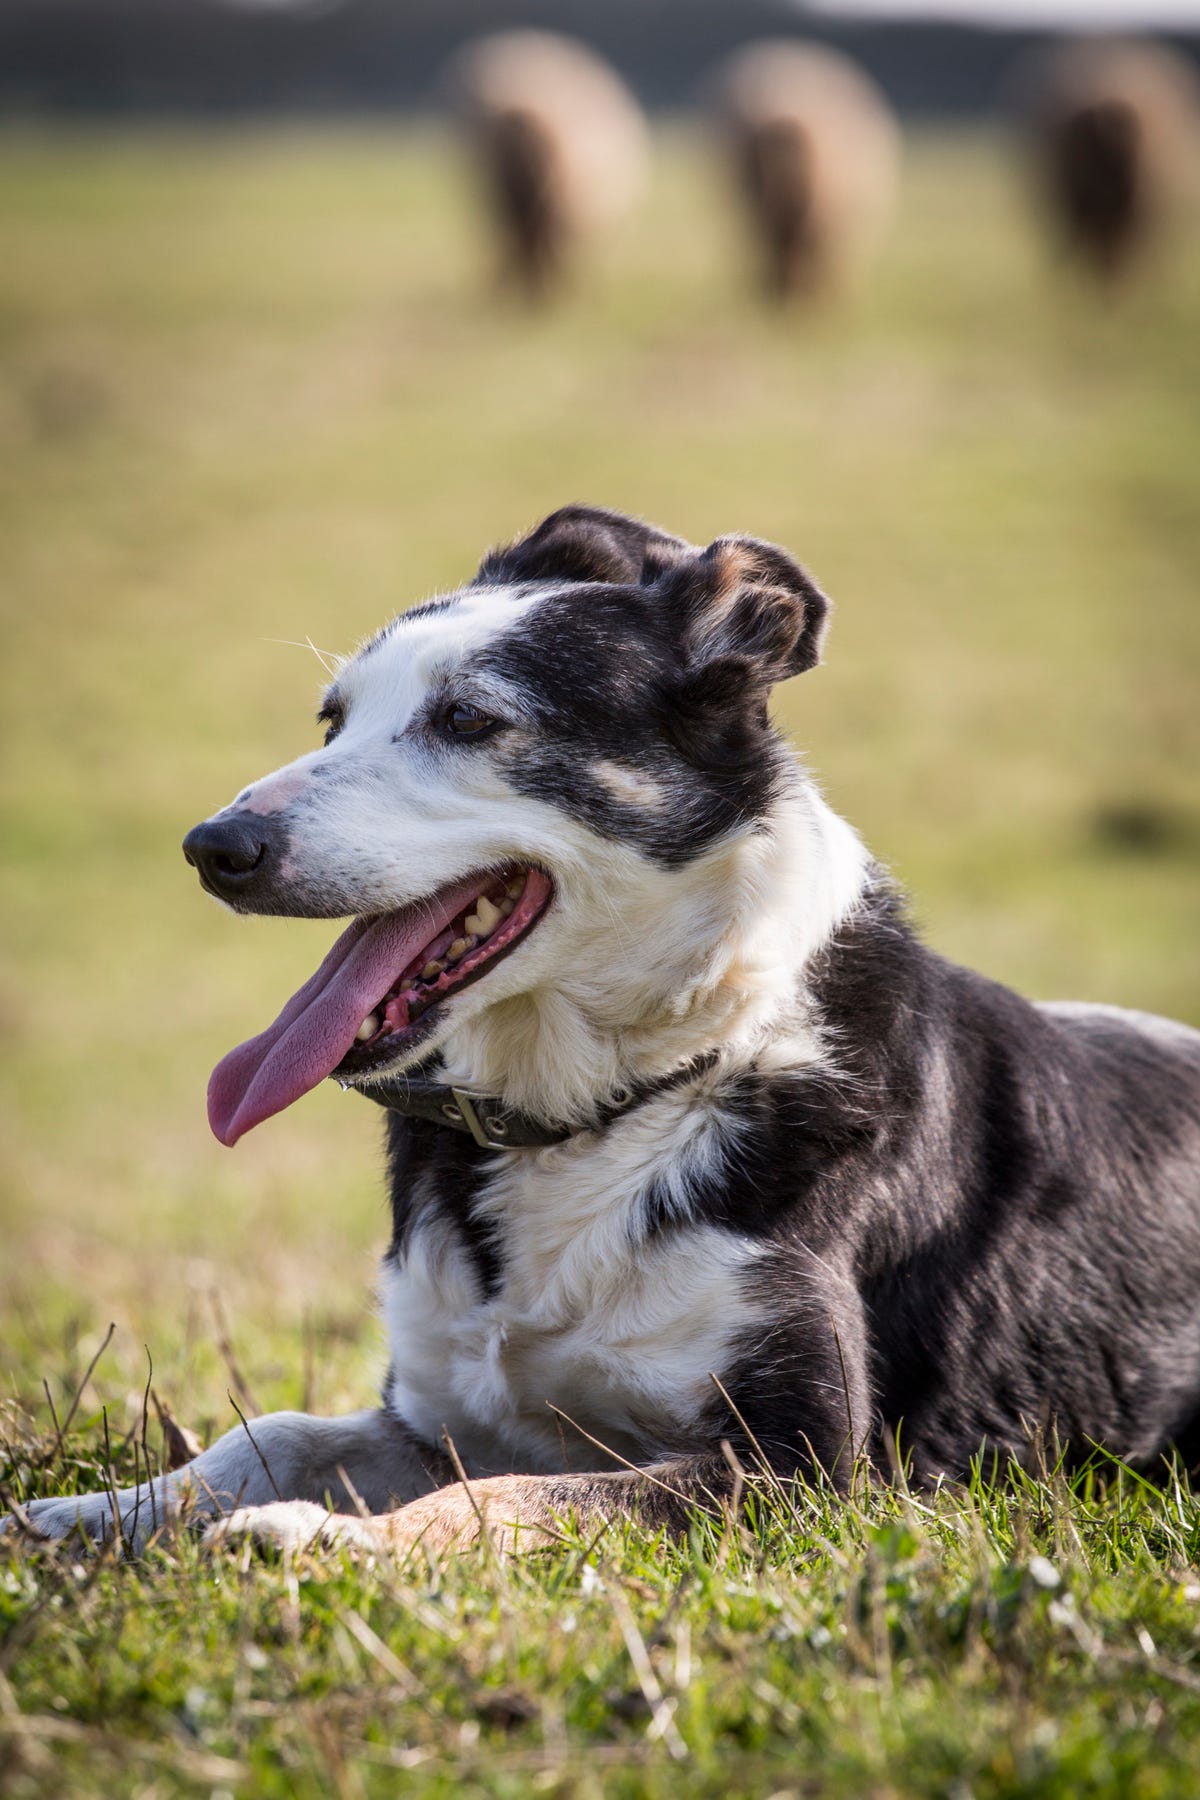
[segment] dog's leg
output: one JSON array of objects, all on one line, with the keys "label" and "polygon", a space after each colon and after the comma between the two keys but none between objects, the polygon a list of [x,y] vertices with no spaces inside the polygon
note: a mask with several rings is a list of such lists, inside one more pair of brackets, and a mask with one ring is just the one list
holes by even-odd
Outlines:
[{"label": "dog's leg", "polygon": [[[118,1533],[126,1548],[140,1549],[154,1532],[178,1521],[181,1515],[211,1519],[241,1509],[303,1507],[303,1521],[327,1518],[327,1503],[350,1512],[385,1513],[390,1506],[407,1503],[453,1478],[455,1472],[442,1454],[420,1443],[406,1427],[384,1411],[373,1409],[329,1420],[291,1411],[269,1414],[231,1430],[202,1455],[180,1469],[137,1488],[32,1502],[23,1513],[34,1533],[58,1541],[77,1531],[90,1540],[105,1541]],[[0,1520],[0,1535],[18,1530],[16,1520]]]}]

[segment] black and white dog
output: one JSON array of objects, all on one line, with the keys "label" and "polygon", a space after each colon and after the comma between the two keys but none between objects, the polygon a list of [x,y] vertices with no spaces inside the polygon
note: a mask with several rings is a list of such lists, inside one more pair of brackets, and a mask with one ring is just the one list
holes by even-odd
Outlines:
[{"label": "black and white dog", "polygon": [[[770,687],[818,662],[828,603],[786,552],[736,536],[699,549],[621,515],[572,506],[485,562],[470,585],[401,616],[345,663],[325,698],[326,745],[254,784],[184,842],[206,888],[239,912],[355,920],[273,1025],[220,1063],[208,1096],[214,1132],[227,1145],[330,1075],[387,1109],[394,1229],[382,1280],[391,1359],[381,1407],[334,1420],[281,1412],[231,1432],[185,1469],[117,1499],[126,1537],[136,1542],[186,1504],[221,1534],[386,1548],[468,1541],[484,1516],[501,1543],[544,1541],[556,1518],[631,1515],[672,1525],[731,1486],[726,1439],[747,1465],[849,1482],[856,1458],[907,1458],[918,1481],[962,1474],[981,1447],[1021,1459],[1040,1428],[1146,1466],[1171,1444],[1200,1455],[1200,1034],[1156,1018],[1087,1005],[1034,1005],[922,948],[890,883],[821,797],[768,722]],[[113,1501],[92,1495],[32,1504],[30,1523],[48,1537],[112,1530]]]}]

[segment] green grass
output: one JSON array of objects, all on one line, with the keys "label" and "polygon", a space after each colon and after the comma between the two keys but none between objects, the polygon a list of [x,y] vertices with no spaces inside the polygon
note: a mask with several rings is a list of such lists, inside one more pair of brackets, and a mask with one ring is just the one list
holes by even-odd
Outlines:
[{"label": "green grass", "polygon": [[[7,1482],[25,1494],[103,1482],[103,1406],[116,1461],[129,1467],[151,1349],[156,1391],[205,1435],[229,1425],[230,1351],[255,1405],[361,1405],[383,1362],[368,1293],[384,1225],[375,1112],[330,1088],[225,1153],[207,1136],[202,1091],[214,1058],[268,1019],[330,942],[331,926],[233,921],[202,898],[177,852],[183,831],[251,778],[311,745],[320,668],[296,640],[340,650],[414,598],[463,578],[481,549],[573,497],[630,508],[700,541],[739,528],[791,544],[840,604],[826,668],[781,693],[779,714],[843,810],[906,881],[933,942],[1027,991],[1137,1004],[1200,1022],[1197,568],[1200,564],[1200,256],[1190,248],[1167,283],[1106,307],[1047,263],[1001,145],[974,137],[913,144],[899,225],[876,279],[851,311],[802,322],[756,308],[702,156],[683,138],[666,142],[648,204],[569,305],[545,320],[492,304],[453,168],[432,138],[334,132],[0,140],[0,534],[6,667],[2,810],[0,1403],[9,1405]],[[205,1566],[188,1545],[129,1570],[0,1561],[0,1771],[19,1795],[381,1792],[966,1795],[1191,1794],[1200,1691],[1198,1507],[1187,1493],[1150,1494],[1127,1477],[1069,1492],[1060,1479],[999,1491],[982,1481],[926,1502],[870,1491],[851,1508],[810,1497],[794,1522],[674,1549],[617,1535],[498,1573],[471,1556],[444,1573]],[[58,1450],[42,1381],[63,1413],[111,1319],[118,1329]],[[639,1660],[673,1706],[671,1731],[649,1730]],[[1054,1564],[1057,1589],[1028,1572],[1037,1555]]]},{"label": "green grass", "polygon": [[0,1742],[7,1736],[16,1794],[154,1793],[527,1795],[884,1796],[1162,1796],[1194,1794],[1200,1707],[1197,1624],[1200,1507],[1182,1492],[1148,1493],[1128,1476],[1069,1486],[1054,1477],[1001,1491],[978,1480],[932,1501],[877,1489],[851,1505],[814,1492],[750,1517],[750,1528],[699,1531],[689,1545],[661,1544],[616,1530],[602,1546],[575,1541],[499,1570],[473,1552],[440,1571],[425,1565],[364,1571],[336,1560],[294,1568],[226,1559],[214,1570],[191,1546],[152,1555],[137,1572],[65,1561],[51,1571],[16,1562],[0,1570],[0,1624],[8,1624]]}]

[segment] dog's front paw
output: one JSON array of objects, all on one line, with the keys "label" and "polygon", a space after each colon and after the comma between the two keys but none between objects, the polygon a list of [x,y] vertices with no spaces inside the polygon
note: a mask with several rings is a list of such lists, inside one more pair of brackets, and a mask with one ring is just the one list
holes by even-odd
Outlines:
[{"label": "dog's front paw", "polygon": [[290,1555],[318,1549],[372,1550],[378,1548],[369,1521],[330,1513],[319,1505],[304,1501],[281,1501],[238,1509],[208,1527],[202,1541],[207,1550],[230,1548],[248,1542],[260,1548],[273,1548]]},{"label": "dog's front paw", "polygon": [[21,1510],[21,1515],[7,1515],[0,1519],[0,1541],[27,1548],[56,1545],[70,1539],[87,1544],[102,1544],[113,1536],[113,1508],[109,1495],[101,1493],[29,1501]]},{"label": "dog's front paw", "polygon": [[0,1550],[7,1548],[14,1548],[23,1543],[37,1544],[46,1540],[32,1530],[26,1522],[27,1515],[21,1518],[11,1514],[0,1515]]}]

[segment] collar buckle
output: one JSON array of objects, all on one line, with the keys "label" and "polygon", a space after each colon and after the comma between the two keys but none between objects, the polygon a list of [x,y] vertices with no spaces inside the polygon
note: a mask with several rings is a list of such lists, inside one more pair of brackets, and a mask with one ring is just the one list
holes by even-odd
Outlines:
[{"label": "collar buckle", "polygon": [[452,1086],[448,1089],[453,1098],[443,1108],[447,1122],[453,1125],[464,1125],[477,1144],[484,1148],[501,1149],[510,1148],[509,1125],[504,1115],[504,1108],[494,1097],[472,1092],[463,1088]]}]

